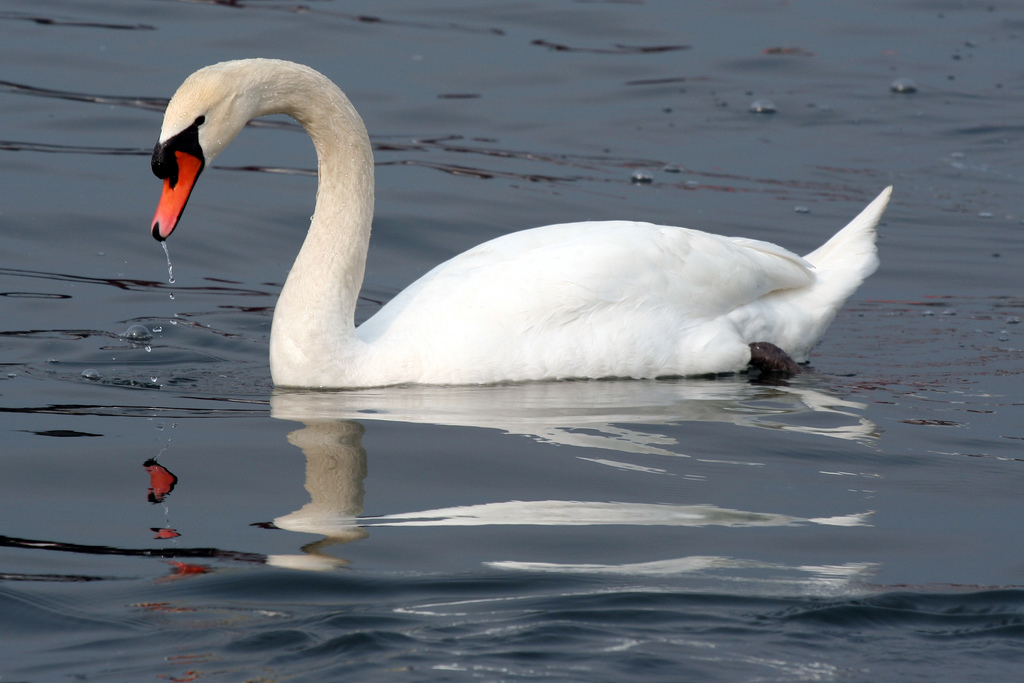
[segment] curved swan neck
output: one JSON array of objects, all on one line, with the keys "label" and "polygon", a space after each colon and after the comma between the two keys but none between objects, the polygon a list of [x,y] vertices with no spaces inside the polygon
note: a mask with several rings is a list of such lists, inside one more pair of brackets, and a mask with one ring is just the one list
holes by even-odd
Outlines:
[{"label": "curved swan neck", "polygon": [[305,66],[271,60],[252,60],[257,63],[249,91],[257,96],[255,115],[287,114],[301,123],[313,141],[317,153],[319,182],[315,209],[305,241],[285,283],[275,311],[271,337],[271,369],[277,384],[318,383],[293,376],[293,368],[302,366],[315,368],[346,361],[338,356],[346,351],[346,344],[356,344],[354,313],[364,274],[374,204],[374,166],[371,146],[363,121],[342,91],[324,76]]}]

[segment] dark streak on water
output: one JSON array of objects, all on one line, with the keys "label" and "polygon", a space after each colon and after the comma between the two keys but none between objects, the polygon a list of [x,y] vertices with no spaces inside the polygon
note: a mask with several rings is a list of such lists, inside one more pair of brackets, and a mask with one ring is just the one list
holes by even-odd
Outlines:
[{"label": "dark streak on water", "polygon": [[0,12],[0,20],[19,21],[26,21],[45,26],[74,27],[92,29],[125,30],[155,30],[154,26],[143,24],[125,24],[90,22],[31,15],[12,12]]}]

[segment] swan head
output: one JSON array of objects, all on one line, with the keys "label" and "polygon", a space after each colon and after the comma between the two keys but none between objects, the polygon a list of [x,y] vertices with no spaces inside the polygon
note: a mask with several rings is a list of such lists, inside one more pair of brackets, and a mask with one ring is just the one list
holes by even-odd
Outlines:
[{"label": "swan head", "polygon": [[163,191],[152,224],[152,234],[159,241],[166,239],[174,229],[184,209],[196,181],[202,171],[237,135],[249,120],[260,115],[259,89],[251,80],[254,72],[258,73],[260,60],[239,60],[206,67],[192,74],[179,88],[167,106],[159,140],[154,149],[151,164],[154,174],[164,180]]}]

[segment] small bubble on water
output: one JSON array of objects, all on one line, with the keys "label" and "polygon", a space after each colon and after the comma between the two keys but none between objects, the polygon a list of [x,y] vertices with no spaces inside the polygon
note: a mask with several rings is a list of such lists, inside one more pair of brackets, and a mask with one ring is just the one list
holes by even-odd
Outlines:
[{"label": "small bubble on water", "polygon": [[148,341],[152,338],[152,334],[148,328],[140,324],[134,324],[129,327],[122,336],[122,338],[129,341],[140,342]]},{"label": "small bubble on water", "polygon": [[81,373],[81,377],[88,380],[93,381],[97,381],[101,379],[101,374],[97,370],[93,369],[86,369]]},{"label": "small bubble on water", "polygon": [[144,348],[147,353],[148,353],[152,351],[152,347],[150,345],[146,345]]},{"label": "small bubble on water", "polygon": [[1015,324],[1019,324],[1020,322],[1020,318],[1016,316],[1010,316],[1012,317],[1008,317],[1005,321],[1005,324],[1010,325]]},{"label": "small bubble on water", "polygon": [[159,333],[163,331],[163,330],[162,326],[155,326],[152,331],[155,333]]},{"label": "small bubble on water", "polygon": [[170,299],[173,300],[175,299],[175,297],[173,293],[170,293],[169,296]]},{"label": "small bubble on water", "polygon": [[995,215],[992,212],[984,211],[978,213],[978,217],[981,218],[991,218]]},{"label": "small bubble on water", "polygon": [[749,106],[749,111],[753,113],[762,114],[773,114],[777,112],[776,104],[772,100],[765,98],[760,98],[753,101]]},{"label": "small bubble on water", "polygon": [[917,92],[917,85],[912,79],[904,77],[900,77],[893,80],[890,85],[891,92],[902,93],[908,93],[906,94]]},{"label": "small bubble on water", "polygon": [[681,173],[682,170],[680,166],[676,165],[666,165],[662,170],[668,173]]},{"label": "small bubble on water", "polygon": [[150,381],[155,384],[156,383],[158,382],[159,378],[157,377],[150,377]]},{"label": "small bubble on water", "polygon": [[635,171],[631,176],[631,183],[636,184],[649,184],[653,182],[653,176],[649,172],[643,171]]},{"label": "small bubble on water", "polygon": [[809,213],[810,211],[809,207],[802,205],[798,205],[794,207],[794,212],[799,213]]},{"label": "small bubble on water", "polygon": [[50,357],[52,358],[46,358],[46,363],[50,363],[52,364],[60,362],[55,358]]},{"label": "small bubble on water", "polygon": [[999,341],[1008,341],[1010,337],[1009,332],[1006,330],[1001,330],[998,337]]}]

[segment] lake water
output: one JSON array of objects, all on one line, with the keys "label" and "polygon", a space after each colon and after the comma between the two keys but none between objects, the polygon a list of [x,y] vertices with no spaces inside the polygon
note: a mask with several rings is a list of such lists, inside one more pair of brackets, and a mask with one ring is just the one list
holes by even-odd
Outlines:
[{"label": "lake water", "polygon": [[[1024,669],[1024,325],[1024,77],[1024,9],[1008,2],[465,2],[8,0],[0,10],[0,179],[0,681],[93,681],[1017,681]],[[812,359],[815,372],[770,385],[748,376],[650,382],[604,381],[459,388],[406,388],[310,394],[273,391],[266,349],[273,306],[313,207],[315,158],[307,137],[283,118],[249,128],[206,172],[170,245],[175,282],[148,228],[161,184],[148,169],[164,103],[188,74],[206,64],[248,55],[287,58],[314,66],[343,87],[366,119],[378,164],[377,210],[360,320],[438,262],[487,239],[521,228],[570,220],[632,218],[770,240],[804,254],[820,244],[889,183],[896,191],[880,231],[881,268],[846,305]],[[751,112],[758,100],[770,100],[775,113]]]}]

